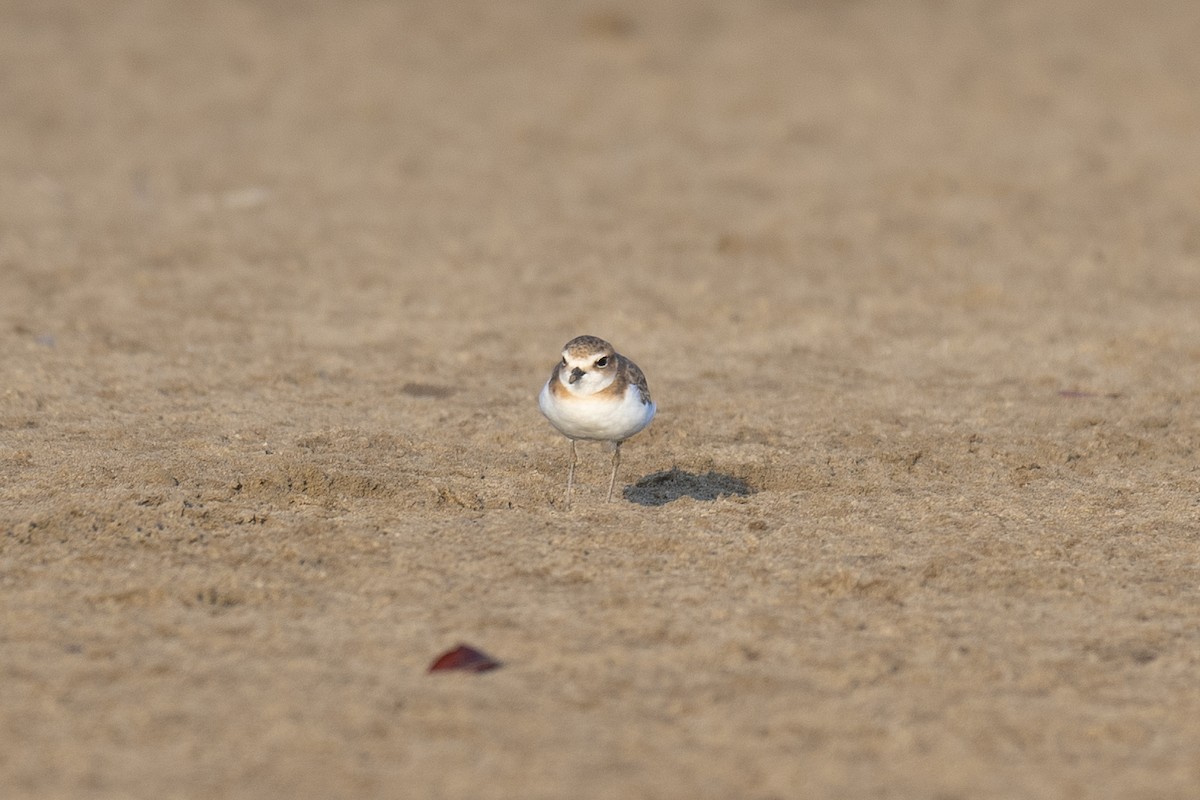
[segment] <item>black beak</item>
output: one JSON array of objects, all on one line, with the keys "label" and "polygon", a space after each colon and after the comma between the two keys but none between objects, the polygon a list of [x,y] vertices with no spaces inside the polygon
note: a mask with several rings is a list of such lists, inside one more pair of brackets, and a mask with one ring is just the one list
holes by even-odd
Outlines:
[{"label": "black beak", "polygon": [[584,371],[577,367],[573,368],[568,379],[568,384],[573,384],[579,380],[583,376]]}]

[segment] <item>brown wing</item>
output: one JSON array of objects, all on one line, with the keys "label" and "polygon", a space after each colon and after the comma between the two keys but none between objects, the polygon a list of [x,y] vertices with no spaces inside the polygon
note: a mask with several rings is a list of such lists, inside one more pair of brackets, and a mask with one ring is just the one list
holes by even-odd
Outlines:
[{"label": "brown wing", "polygon": [[621,367],[620,376],[626,383],[634,385],[639,389],[643,404],[649,405],[652,401],[646,378],[641,369],[634,363],[626,357],[618,355]]}]

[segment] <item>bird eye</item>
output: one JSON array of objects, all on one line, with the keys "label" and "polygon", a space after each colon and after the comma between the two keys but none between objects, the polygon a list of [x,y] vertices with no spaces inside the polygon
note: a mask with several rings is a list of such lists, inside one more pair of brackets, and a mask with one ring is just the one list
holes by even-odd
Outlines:
[{"label": "bird eye", "polygon": [[565,357],[563,357],[561,363],[562,368],[567,366],[567,361]]},{"label": "bird eye", "polygon": [[609,358],[606,356],[600,358],[595,361],[595,366],[599,368],[603,368],[607,366],[609,362]]}]

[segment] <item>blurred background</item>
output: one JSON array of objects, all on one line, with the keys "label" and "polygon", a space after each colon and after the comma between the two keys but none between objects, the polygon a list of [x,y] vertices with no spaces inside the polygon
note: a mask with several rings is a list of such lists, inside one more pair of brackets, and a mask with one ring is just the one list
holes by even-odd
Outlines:
[{"label": "blurred background", "polygon": [[[1195,797],[1200,783],[1197,611],[1200,312],[1200,3],[1087,0],[413,2],[288,0],[0,0],[0,783],[7,797],[397,797],[415,785],[449,797],[669,797],[921,797]],[[559,512],[567,449],[534,402],[564,342],[580,333],[604,336],[646,370],[660,414],[622,453],[622,502],[601,506],[608,456],[582,452],[577,514]],[[426,679],[428,661],[463,638],[506,664],[476,683]],[[648,485],[670,502],[639,505]]]}]

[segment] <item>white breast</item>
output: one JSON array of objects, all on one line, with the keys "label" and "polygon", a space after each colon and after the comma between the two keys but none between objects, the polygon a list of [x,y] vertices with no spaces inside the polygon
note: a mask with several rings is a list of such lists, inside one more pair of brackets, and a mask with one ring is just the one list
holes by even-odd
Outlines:
[{"label": "white breast", "polygon": [[539,408],[556,429],[569,438],[576,439],[620,442],[632,436],[646,427],[656,414],[656,404],[644,404],[636,387],[630,385],[621,398],[594,396],[572,396],[560,398],[551,393],[549,381],[543,388],[539,396]]}]

